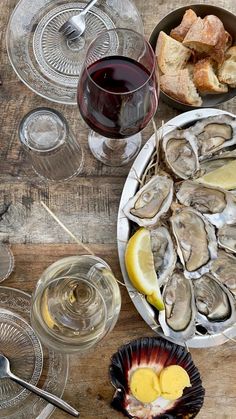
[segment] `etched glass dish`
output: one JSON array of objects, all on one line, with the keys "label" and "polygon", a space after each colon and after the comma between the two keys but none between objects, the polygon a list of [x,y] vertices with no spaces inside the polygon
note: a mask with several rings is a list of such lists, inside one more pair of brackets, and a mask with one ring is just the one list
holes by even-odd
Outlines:
[{"label": "etched glass dish", "polygon": [[101,31],[118,27],[129,28],[143,33],[143,26],[141,18],[135,6],[131,0],[99,0],[96,4],[86,15],[86,31],[77,41],[69,41],[57,30],[72,16],[79,13],[87,3],[82,1],[40,0],[36,2],[29,0],[20,0],[13,12],[8,25],[6,40],[9,59],[18,77],[31,89],[36,93],[55,102],[76,105],[77,86],[80,73],[88,45]]},{"label": "etched glass dish", "polygon": [[[31,299],[30,295],[17,289],[0,286],[0,351],[10,359],[12,371],[20,377],[45,390],[61,397],[64,391],[67,379],[68,367],[68,358],[64,355],[60,354],[41,346],[40,342],[29,324],[30,318],[30,305]],[[6,378],[0,381],[0,418],[19,419],[37,419],[42,418],[47,419],[55,407]]]}]

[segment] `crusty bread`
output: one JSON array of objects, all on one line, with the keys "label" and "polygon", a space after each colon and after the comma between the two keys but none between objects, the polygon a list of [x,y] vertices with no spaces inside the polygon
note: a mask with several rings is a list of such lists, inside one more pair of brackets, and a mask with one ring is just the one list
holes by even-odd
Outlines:
[{"label": "crusty bread", "polygon": [[226,83],[231,86],[229,87],[236,88],[236,46],[232,46],[228,51],[227,50],[225,56],[226,60],[224,61],[222,65],[219,69],[218,75],[219,79],[222,83]]},{"label": "crusty bread", "polygon": [[202,19],[198,17],[190,28],[183,41],[183,45],[193,49],[198,52],[207,54],[218,63],[222,63],[224,59],[225,46],[227,42],[227,38],[223,24],[217,16],[209,15]]},{"label": "crusty bread", "polygon": [[161,31],[159,34],[157,42],[156,51],[158,66],[162,73],[167,74],[175,73],[178,70],[183,68],[191,55],[191,51],[180,43],[163,32]]},{"label": "crusty bread", "polygon": [[185,13],[179,26],[171,30],[170,35],[173,38],[180,42],[182,42],[193,23],[197,20],[197,16],[195,12],[191,9],[187,9]]},{"label": "crusty bread", "polygon": [[195,86],[191,78],[189,70],[187,68],[185,69],[176,71],[175,74],[165,74],[160,77],[160,86],[161,90],[173,98],[183,103],[195,106],[202,106],[202,99],[198,94]]},{"label": "crusty bread", "polygon": [[228,90],[228,86],[224,83],[220,83],[215,73],[213,64],[210,58],[206,58],[199,61],[194,65],[193,74],[193,80],[195,85],[199,92],[203,94],[207,94],[226,93]]}]

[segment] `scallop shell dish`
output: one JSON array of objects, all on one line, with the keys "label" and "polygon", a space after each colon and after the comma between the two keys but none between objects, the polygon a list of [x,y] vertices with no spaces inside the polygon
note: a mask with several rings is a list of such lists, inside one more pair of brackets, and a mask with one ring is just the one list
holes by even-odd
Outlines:
[{"label": "scallop shell dish", "polygon": [[123,208],[124,215],[131,221],[131,232],[133,233],[141,227],[149,230],[151,247],[156,274],[164,306],[163,310],[154,309],[155,315],[164,335],[171,340],[183,344],[195,336],[209,335],[221,333],[236,323],[236,185],[232,184],[226,178],[225,185],[208,182],[209,175],[231,165],[231,170],[236,170],[236,119],[228,114],[221,114],[201,119],[186,128],[176,128],[164,135],[156,135],[156,146],[150,160],[139,181],[140,185],[136,193]]}]

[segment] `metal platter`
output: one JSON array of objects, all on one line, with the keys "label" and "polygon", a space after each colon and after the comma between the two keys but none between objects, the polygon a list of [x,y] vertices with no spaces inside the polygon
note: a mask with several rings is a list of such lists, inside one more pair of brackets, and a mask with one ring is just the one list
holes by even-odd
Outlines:
[{"label": "metal platter", "polygon": [[[164,335],[160,326],[157,320],[155,311],[148,303],[143,295],[138,292],[132,285],[129,279],[125,266],[124,255],[127,243],[130,236],[130,222],[123,213],[123,209],[128,200],[133,197],[137,190],[139,185],[137,177],[141,177],[147,165],[154,150],[155,144],[155,136],[153,135],[144,146],[138,155],[131,168],[124,186],[118,213],[117,230],[117,235],[119,259],[122,273],[130,297],[136,308],[146,323],[150,326],[153,331],[162,336]],[[193,124],[200,119],[218,115],[225,114],[235,117],[236,116],[228,112],[209,108],[190,111],[180,115],[172,119],[165,124],[163,128],[163,136],[178,127],[182,127]],[[223,333],[200,335],[196,335],[185,343],[191,348],[204,348],[221,345],[231,338],[236,337],[236,324],[226,329]]]}]

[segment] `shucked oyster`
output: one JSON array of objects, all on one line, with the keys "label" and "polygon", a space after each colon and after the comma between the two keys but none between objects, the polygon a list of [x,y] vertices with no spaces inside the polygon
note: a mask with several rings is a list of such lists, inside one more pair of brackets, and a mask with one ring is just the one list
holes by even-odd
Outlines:
[{"label": "shucked oyster", "polygon": [[209,332],[214,333],[222,331],[236,322],[235,301],[231,293],[218,281],[209,275],[205,275],[200,278],[193,281],[194,292],[197,310],[198,310],[197,319]]},{"label": "shucked oyster", "polygon": [[167,228],[161,226],[155,229],[150,229],[151,244],[154,261],[155,268],[157,275],[159,284],[161,287],[172,273],[175,267],[177,257],[172,240]]},{"label": "shucked oyster", "polygon": [[186,268],[184,274],[189,278],[197,278],[209,271],[211,261],[217,257],[217,245],[214,228],[204,216],[197,211],[190,207],[181,207],[179,205],[170,219],[173,232],[177,242],[177,252],[183,265]]},{"label": "shucked oyster", "polygon": [[200,166],[201,176],[202,176],[219,168],[235,160],[236,160],[236,150],[231,150],[233,151],[227,151],[223,152],[218,155],[212,156],[209,158],[200,162]]},{"label": "shucked oyster", "polygon": [[135,195],[135,196],[130,199],[126,205],[123,210],[125,214],[128,218],[136,223],[140,226],[150,226],[155,225],[161,216],[166,212],[167,212],[171,204],[173,195],[173,180],[166,175],[154,175]]},{"label": "shucked oyster", "polygon": [[233,255],[229,254],[222,250],[218,250],[218,256],[216,260],[212,261],[211,266],[211,270],[212,275],[216,278],[228,288],[235,296],[236,298],[236,259]]},{"label": "shucked oyster", "polygon": [[197,137],[197,143],[200,159],[203,158],[203,159],[212,154],[222,149],[230,146],[236,143],[236,119],[226,114],[222,114],[204,119],[198,122],[190,128],[191,132]]},{"label": "shucked oyster", "polygon": [[[219,228],[218,233],[218,242],[220,246],[234,253],[236,253],[236,224],[232,225],[225,225],[221,228]],[[235,279],[236,281],[236,276]]]},{"label": "shucked oyster", "polygon": [[187,179],[193,177],[199,169],[198,153],[195,136],[188,130],[175,130],[163,137],[162,144],[166,164],[177,177],[183,179]]},{"label": "shucked oyster", "polygon": [[178,192],[177,193],[177,197],[181,204],[192,207],[204,214],[207,219],[218,228],[226,224],[232,224],[236,222],[236,197],[230,192],[224,190],[224,189],[206,185],[193,181],[188,180],[182,183]]},{"label": "shucked oyster", "polygon": [[175,271],[168,280],[164,288],[163,295],[162,295],[165,307],[165,309],[159,313],[159,321],[165,335],[170,337],[178,341],[185,341],[191,338],[195,333],[195,321],[194,321],[196,312],[192,285],[191,281],[184,276],[182,272]]}]

